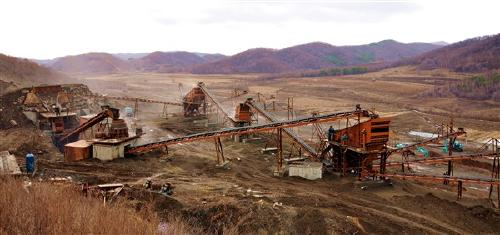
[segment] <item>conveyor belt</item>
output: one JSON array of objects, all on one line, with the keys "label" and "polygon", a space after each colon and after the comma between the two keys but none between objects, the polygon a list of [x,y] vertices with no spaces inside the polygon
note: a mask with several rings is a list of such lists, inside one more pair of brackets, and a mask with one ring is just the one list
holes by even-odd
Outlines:
[{"label": "conveyor belt", "polygon": [[94,117],[90,119],[86,122],[79,126],[78,127],[62,137],[59,141],[60,143],[64,143],[65,140],[78,134],[84,131],[98,123],[108,117],[112,117],[113,115],[112,111],[109,110],[105,110],[98,114]]},{"label": "conveyor belt", "polygon": [[[292,130],[288,129],[283,129],[284,132],[294,141],[301,146],[304,150],[310,154],[315,157],[317,156],[317,152],[301,138]],[[279,120],[271,114],[265,110],[259,105],[252,101],[247,101],[247,104],[252,107],[261,114],[268,120],[272,122],[278,122]]]},{"label": "conveyor belt", "polygon": [[198,85],[206,96],[208,98],[209,98],[216,107],[219,110],[223,113],[224,117],[232,123],[236,123],[236,121],[223,109],[221,104],[214,98],[214,96],[207,88],[204,84],[205,83],[200,82]]},{"label": "conveyor belt", "polygon": [[[422,163],[426,164],[453,161],[458,161],[470,159],[482,158],[486,158],[491,157],[500,156],[500,153],[490,153],[488,154],[476,154],[457,156],[450,157],[448,156],[444,157],[428,158],[414,160],[410,161],[402,162],[388,162],[387,161],[386,166],[401,166],[401,164],[409,164]],[[372,166],[374,167],[378,167],[380,165],[376,164]]]},{"label": "conveyor belt", "polygon": [[307,125],[314,123],[332,122],[341,118],[344,118],[359,114],[367,113],[367,110],[356,110],[354,111],[340,112],[299,119],[276,122],[265,124],[250,126],[226,128],[220,130],[195,134],[189,135],[182,137],[174,138],[142,145],[133,147],[128,149],[126,153],[135,153],[149,151],[153,149],[159,148],[174,144],[194,141],[206,139],[211,139],[217,137],[232,136],[230,135],[270,131],[280,128],[288,128]]},{"label": "conveyor belt", "polygon": [[421,174],[375,174],[376,176],[390,178],[410,179],[421,180],[425,180],[436,181],[441,182],[445,180],[452,182],[456,182],[461,181],[465,183],[474,183],[478,184],[495,185],[500,185],[500,181],[498,180],[479,178],[465,178],[461,177],[445,176],[419,175]]},{"label": "conveyor belt", "polygon": [[451,137],[456,137],[467,133],[466,132],[461,130],[460,130],[458,131],[441,136],[433,138],[428,139],[417,143],[402,147],[403,148],[396,148],[388,150],[388,152],[389,154],[403,151],[408,150],[411,148],[426,144],[439,140],[444,139]]},{"label": "conveyor belt", "polygon": [[90,97],[105,98],[117,100],[122,100],[147,103],[152,103],[165,104],[169,105],[182,106],[182,103],[173,102],[165,101],[161,101],[143,98],[125,97],[107,96],[96,95]]}]

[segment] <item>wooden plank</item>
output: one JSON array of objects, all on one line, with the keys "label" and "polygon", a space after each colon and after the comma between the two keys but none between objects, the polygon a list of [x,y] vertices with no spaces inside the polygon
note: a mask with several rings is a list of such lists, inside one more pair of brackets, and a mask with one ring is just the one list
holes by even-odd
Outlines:
[{"label": "wooden plank", "polygon": [[0,153],[0,174],[21,174],[21,171],[17,163],[15,156],[6,151],[4,151]]}]

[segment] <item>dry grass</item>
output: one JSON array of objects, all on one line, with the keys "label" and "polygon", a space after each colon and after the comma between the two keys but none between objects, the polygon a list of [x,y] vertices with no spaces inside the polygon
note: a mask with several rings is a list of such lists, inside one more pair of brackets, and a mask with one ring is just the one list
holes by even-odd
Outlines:
[{"label": "dry grass", "polygon": [[181,234],[192,233],[192,231],[180,221],[174,221],[162,226],[161,233],[159,227],[160,221],[152,209],[143,209],[138,212],[126,206],[126,202],[117,202],[111,205],[104,206],[101,200],[94,198],[84,197],[72,186],[53,185],[49,183],[35,183],[27,188],[21,180],[3,177],[0,180],[0,234],[159,234]]}]

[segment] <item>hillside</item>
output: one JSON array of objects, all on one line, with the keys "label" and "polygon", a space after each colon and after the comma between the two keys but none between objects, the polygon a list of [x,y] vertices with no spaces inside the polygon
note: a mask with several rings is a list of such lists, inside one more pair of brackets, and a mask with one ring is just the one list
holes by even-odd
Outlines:
[{"label": "hillside", "polygon": [[214,62],[226,57],[220,54],[193,53],[191,52],[161,52],[157,51],[152,53],[120,53],[116,54],[100,53],[91,53],[62,57],[49,60],[32,60],[39,64],[64,73],[80,75],[85,74],[107,74],[138,71],[143,72],[184,72],[192,66],[207,63]]},{"label": "hillside", "polygon": [[138,59],[148,55],[150,53],[115,53],[111,55],[123,60],[127,60]]},{"label": "hillside", "polygon": [[28,60],[9,56],[0,53],[0,91],[4,91],[8,87],[10,89],[17,86],[18,87],[42,84],[51,84],[58,83],[66,81],[71,78],[66,76],[39,65],[38,64]]},{"label": "hillside", "polygon": [[113,73],[124,72],[132,70],[130,64],[110,54],[106,53],[89,53],[73,56],[68,56],[57,59],[50,67],[51,68],[58,71],[70,74],[108,74]]},{"label": "hillside", "polygon": [[226,57],[219,54],[212,54],[194,53],[181,51],[177,52],[161,52],[157,51],[149,54],[145,56],[134,60],[130,60],[134,67],[136,69],[140,71],[155,72],[177,72],[184,71],[186,67],[200,64],[213,62]]},{"label": "hillside", "polygon": [[290,71],[306,70],[326,68],[346,66],[353,66],[372,63],[387,63],[411,57],[441,47],[440,45],[425,43],[412,43],[406,44],[397,42],[393,40],[385,40],[380,42],[356,46],[333,46],[329,44],[320,42],[310,43],[277,50],[263,48],[251,49],[219,61],[195,66],[191,71],[194,73],[206,74],[204,73],[278,73]]},{"label": "hillside", "polygon": [[401,61],[396,65],[415,65],[424,70],[430,69],[443,68],[459,72],[483,72],[496,69],[500,69],[500,34],[475,38],[466,40],[446,46],[436,50],[429,52],[408,60]]},{"label": "hillside", "polygon": [[430,91],[424,93],[423,96],[434,97],[447,97],[454,96],[460,98],[475,100],[487,100],[500,101],[500,73],[488,73],[490,74],[478,75],[464,79],[457,82],[453,82],[442,86],[439,86]]}]

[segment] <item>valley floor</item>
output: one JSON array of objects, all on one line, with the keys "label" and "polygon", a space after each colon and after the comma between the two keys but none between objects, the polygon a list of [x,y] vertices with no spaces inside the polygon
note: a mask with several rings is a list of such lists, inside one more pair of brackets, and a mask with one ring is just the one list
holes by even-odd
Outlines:
[{"label": "valley floor", "polygon": [[[341,234],[423,234],[494,234],[500,232],[500,213],[487,198],[487,187],[478,185],[465,185],[464,198],[456,201],[456,185],[444,185],[440,183],[394,180],[390,183],[379,181],[359,181],[353,176],[341,177],[335,174],[325,174],[323,179],[313,181],[290,177],[276,177],[272,175],[274,156],[262,154],[259,150],[273,144],[268,134],[259,134],[263,141],[240,143],[227,139],[223,140],[224,154],[231,160],[229,169],[217,168],[213,142],[198,142],[171,146],[168,153],[159,151],[109,162],[87,161],[70,163],[61,161],[50,146],[43,144],[36,148],[50,149],[40,156],[39,169],[43,177],[60,176],[71,176],[73,180],[94,184],[118,182],[128,184],[132,192],[131,200],[141,203],[153,203],[155,209],[162,218],[179,217],[208,232],[215,233],[223,230],[230,233]],[[234,107],[251,95],[230,99],[234,88],[247,89],[253,97],[259,92],[270,108],[274,100],[274,115],[287,119],[287,98],[293,96],[295,116],[309,116],[314,112],[324,113],[351,110],[358,104],[365,108],[372,109],[381,115],[392,117],[390,144],[417,141],[407,134],[410,130],[433,132],[436,124],[447,123],[452,116],[456,126],[464,127],[467,132],[468,153],[488,138],[500,138],[500,120],[496,120],[494,115],[500,113],[500,104],[445,98],[439,99],[422,98],[418,95],[434,86],[430,80],[457,79],[461,77],[401,74],[376,74],[356,76],[313,78],[287,78],[264,80],[252,75],[215,75],[211,76],[176,74],[118,74],[83,78],[93,92],[118,96],[142,97],[170,101],[180,101],[181,96],[201,81],[219,97],[225,109],[234,115]],[[201,122],[183,118],[179,107],[169,107],[169,118],[161,118],[162,105],[140,104],[139,118],[133,121],[135,126],[143,128],[146,134],[143,141],[188,134],[209,129]],[[0,130],[2,149],[14,148],[21,155],[23,151],[19,136],[33,138],[34,132],[29,126],[16,129]],[[142,185],[148,178],[158,185],[170,181],[175,187],[173,196],[147,198]],[[455,172],[464,176],[490,177],[487,170],[469,163],[456,165]],[[412,170],[422,173],[443,174],[444,164],[418,165]],[[295,130],[310,143],[314,140],[311,127]],[[121,108],[135,105],[124,101],[112,101],[111,105]],[[207,123],[215,123],[213,116]]]}]

